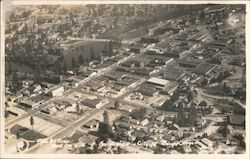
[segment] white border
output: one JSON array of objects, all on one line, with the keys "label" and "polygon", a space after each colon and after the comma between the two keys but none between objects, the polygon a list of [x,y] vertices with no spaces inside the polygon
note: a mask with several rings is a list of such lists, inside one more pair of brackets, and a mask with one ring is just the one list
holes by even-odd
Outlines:
[{"label": "white border", "polygon": [[[0,117],[3,119],[4,117],[4,110],[2,110],[4,105],[4,66],[4,45],[4,10],[7,6],[12,5],[42,5],[46,4],[50,5],[55,4],[69,5],[88,4],[208,4],[206,3],[215,4],[246,4],[246,26],[245,30],[246,34],[246,75],[247,83],[246,87],[247,91],[246,97],[250,96],[249,92],[250,85],[248,84],[250,67],[249,65],[250,61],[250,57],[249,53],[250,49],[250,42],[249,38],[250,34],[250,15],[249,17],[250,9],[250,1],[246,0],[240,1],[235,0],[227,1],[220,0],[214,1],[186,1],[182,0],[176,1],[169,0],[171,1],[152,1],[148,0],[144,1],[125,1],[115,0],[111,1],[107,0],[97,0],[87,1],[75,0],[71,1],[67,0],[63,1],[63,0],[58,1],[58,0],[45,1],[41,0],[40,1],[36,0],[5,0],[1,2],[1,54],[0,58],[1,62],[0,71],[0,88],[1,86],[0,96],[1,112]],[[127,159],[128,157],[135,158],[144,158],[148,159],[155,158],[165,158],[178,159],[182,158],[193,159],[207,159],[210,157],[221,159],[250,159],[250,152],[249,148],[250,144],[249,132],[250,120],[249,115],[250,111],[248,106],[250,101],[247,97],[246,104],[246,154],[229,154],[198,154],[168,155],[167,154],[157,155],[136,154],[130,155],[125,154],[119,155],[112,155],[96,154],[92,155],[76,154],[33,154],[3,154],[4,150],[4,120],[1,121],[1,127],[0,148],[1,152],[0,154],[0,158],[101,158],[112,158]]]}]

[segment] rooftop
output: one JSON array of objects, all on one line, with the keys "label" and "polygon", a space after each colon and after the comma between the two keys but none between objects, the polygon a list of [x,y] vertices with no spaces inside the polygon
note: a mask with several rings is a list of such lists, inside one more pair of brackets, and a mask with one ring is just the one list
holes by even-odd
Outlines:
[{"label": "rooftop", "polygon": [[165,85],[169,83],[169,81],[167,80],[155,77],[153,77],[147,80],[147,81],[151,83],[155,83],[161,85]]}]

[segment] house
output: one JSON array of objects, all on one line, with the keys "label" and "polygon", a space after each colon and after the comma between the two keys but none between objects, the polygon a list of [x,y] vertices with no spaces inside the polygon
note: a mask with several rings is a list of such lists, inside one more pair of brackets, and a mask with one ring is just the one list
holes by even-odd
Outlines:
[{"label": "house", "polygon": [[158,121],[163,122],[165,120],[165,116],[163,115],[159,115],[161,116],[157,116],[156,119]]},{"label": "house", "polygon": [[213,147],[214,144],[213,141],[212,141],[207,138],[202,138],[201,141],[202,143],[209,147]]},{"label": "house", "polygon": [[143,60],[135,59],[137,60],[132,60],[133,64],[134,62],[135,67],[143,68],[144,66],[144,61]]},{"label": "house", "polygon": [[130,123],[137,125],[139,125],[140,121],[135,119],[130,119]]},{"label": "house", "polygon": [[130,124],[126,122],[121,122],[123,121],[115,123],[118,127],[123,128],[127,130],[129,130],[133,128],[134,127]]},{"label": "house", "polygon": [[145,120],[141,121],[141,125],[144,126],[148,124],[149,122],[149,120],[147,119],[143,119]]},{"label": "house", "polygon": [[42,108],[41,112],[47,114],[52,114],[56,113],[57,110],[56,107],[51,107],[43,109]]},{"label": "house", "polygon": [[37,84],[33,85],[30,89],[31,92],[34,93],[40,91],[42,88],[40,84]]},{"label": "house", "polygon": [[50,90],[48,93],[49,96],[54,97],[61,96],[62,95],[64,91],[64,87],[63,86],[59,86],[57,87],[56,87]]},{"label": "house", "polygon": [[178,130],[179,129],[179,125],[175,124],[171,125],[169,127],[170,130]]},{"label": "house", "polygon": [[83,134],[79,139],[79,144],[86,147],[86,146],[91,147],[93,147],[96,143],[96,139],[98,138],[92,135],[87,134]]},{"label": "house", "polygon": [[87,123],[82,126],[89,129],[97,129],[99,126],[99,121],[94,119],[87,122]]},{"label": "house", "polygon": [[131,46],[130,51],[136,53],[140,53],[141,49],[140,51],[140,48],[136,47],[132,47]]}]

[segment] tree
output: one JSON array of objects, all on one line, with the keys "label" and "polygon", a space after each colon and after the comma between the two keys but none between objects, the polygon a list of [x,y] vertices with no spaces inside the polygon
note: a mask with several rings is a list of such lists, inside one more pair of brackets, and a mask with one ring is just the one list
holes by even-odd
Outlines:
[{"label": "tree", "polygon": [[40,83],[41,81],[41,67],[38,63],[35,68],[35,83]]},{"label": "tree", "polygon": [[33,116],[31,116],[30,119],[30,125],[32,126],[32,130],[33,130],[34,120]]},{"label": "tree", "polygon": [[162,148],[158,146],[154,149],[154,154],[162,154],[164,152]]},{"label": "tree", "polygon": [[16,134],[16,138],[19,139],[20,139],[21,135],[19,131],[17,131]]},{"label": "tree", "polygon": [[75,68],[76,66],[76,61],[74,57],[72,57],[72,68]]},{"label": "tree", "polygon": [[84,64],[84,61],[83,56],[84,55],[80,54],[78,60],[79,64]]},{"label": "tree", "polygon": [[17,75],[17,74],[16,70],[13,75],[13,76],[12,91],[16,94],[18,90],[20,90],[22,87],[22,82]]},{"label": "tree", "polygon": [[204,100],[200,102],[199,105],[200,106],[207,106],[209,104]]},{"label": "tree", "polygon": [[194,107],[194,103],[191,103],[191,109],[190,116],[191,124],[193,125],[195,122],[198,116],[198,112],[196,108]]},{"label": "tree", "polygon": [[110,125],[103,122],[99,123],[99,128],[97,133],[101,140],[105,142],[107,142],[108,138],[112,137],[112,127]]},{"label": "tree", "polygon": [[178,100],[179,98],[179,94],[177,90],[172,94],[172,95],[170,99],[173,103],[174,102]]},{"label": "tree", "polygon": [[209,82],[207,78],[204,78],[204,79],[201,83],[202,86],[205,86],[209,84]]},{"label": "tree", "polygon": [[63,70],[65,74],[67,71],[67,66],[65,61],[64,59]]},{"label": "tree", "polygon": [[134,119],[141,120],[143,119],[145,114],[146,114],[146,108],[141,108],[137,110],[132,113],[131,115]]},{"label": "tree", "polygon": [[77,102],[76,107],[76,112],[79,113],[80,113],[80,109],[79,102]]},{"label": "tree", "polygon": [[12,72],[12,65],[10,60],[7,61],[8,65],[8,74],[11,74]]},{"label": "tree", "polygon": [[109,49],[108,47],[108,54],[110,58],[113,54],[113,50],[112,41],[109,41],[108,44]]},{"label": "tree", "polygon": [[189,102],[193,101],[194,97],[194,96],[193,92],[189,91],[187,96],[188,102]]},{"label": "tree", "polygon": [[91,60],[95,59],[95,55],[93,47],[91,46],[90,50],[90,54]]},{"label": "tree", "polygon": [[114,104],[114,106],[117,110],[119,106],[119,103],[117,99]]},{"label": "tree", "polygon": [[9,117],[9,113],[6,109],[5,111],[5,118],[8,118]]},{"label": "tree", "polygon": [[223,84],[223,90],[226,91],[227,89],[227,83],[225,81]]},{"label": "tree", "polygon": [[103,117],[104,121],[103,119],[104,123],[105,123],[109,125],[111,124],[111,123],[108,112],[105,110],[103,114]]},{"label": "tree", "polygon": [[178,106],[177,121],[178,125],[181,126],[185,126],[185,117],[183,109],[183,105],[182,104],[184,103],[180,102],[179,101]]},{"label": "tree", "polygon": [[165,111],[172,110],[174,109],[174,104],[171,100],[167,100],[162,106],[161,108],[160,106],[161,110],[163,110]]}]

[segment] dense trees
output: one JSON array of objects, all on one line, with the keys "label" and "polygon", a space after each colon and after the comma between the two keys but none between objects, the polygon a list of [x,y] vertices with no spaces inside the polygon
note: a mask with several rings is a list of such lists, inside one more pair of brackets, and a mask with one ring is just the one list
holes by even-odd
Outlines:
[{"label": "dense trees", "polygon": [[30,125],[32,126],[32,130],[34,125],[35,124],[33,116],[31,116],[30,119]]},{"label": "dense trees", "polygon": [[71,60],[72,68],[72,69],[76,68],[77,64],[75,59],[76,58],[72,57],[72,62]]},{"label": "dense trees", "polygon": [[80,54],[78,58],[78,63],[80,64],[84,64],[84,59],[82,54]]},{"label": "dense trees", "polygon": [[113,135],[111,123],[108,112],[106,111],[104,111],[103,116],[103,120],[104,118],[103,122],[100,122],[99,124],[99,128],[97,133],[100,139],[101,140],[105,142],[107,142],[108,138],[109,138],[113,137],[114,133]]},{"label": "dense trees", "polygon": [[136,109],[133,113],[132,111],[131,117],[132,115],[132,118],[139,120],[145,119],[144,118],[145,113],[146,115],[146,108],[141,108],[137,110]]},{"label": "dense trees", "polygon": [[20,131],[17,131],[16,134],[16,138],[18,139],[22,138],[21,137]]},{"label": "dense trees", "polygon": [[15,95],[17,92],[18,91],[23,87],[22,85],[22,81],[21,80],[18,76],[16,70],[13,74],[12,83],[11,87],[11,91],[14,92]]},{"label": "dense trees", "polygon": [[114,104],[114,106],[117,110],[119,107],[119,103],[117,99]]},{"label": "dense trees", "polygon": [[104,122],[100,122],[99,124],[99,128],[97,133],[100,139],[101,140],[105,142],[107,142],[108,138],[112,137],[113,136],[112,129],[111,125],[108,124]]}]

